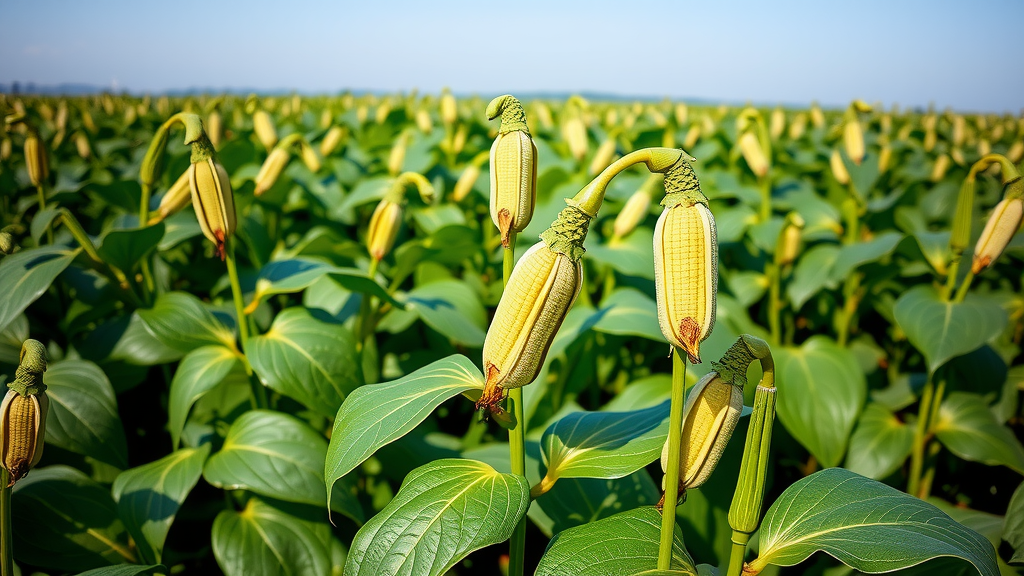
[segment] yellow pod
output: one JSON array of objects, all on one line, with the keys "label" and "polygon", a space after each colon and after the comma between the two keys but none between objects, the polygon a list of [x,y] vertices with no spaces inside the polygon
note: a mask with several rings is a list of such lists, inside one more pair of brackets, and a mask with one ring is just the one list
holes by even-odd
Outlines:
[{"label": "yellow pod", "polygon": [[950,157],[945,154],[941,154],[936,160],[933,166],[929,179],[932,182],[938,182],[943,179],[950,165]]},{"label": "yellow pod", "polygon": [[608,137],[601,143],[596,152],[589,167],[589,174],[592,176],[598,174],[608,166],[614,159],[616,147],[616,143],[614,137]]},{"label": "yellow pod", "polygon": [[320,145],[320,152],[323,157],[328,157],[331,155],[341,142],[345,135],[345,130],[339,126],[332,126],[325,135]]},{"label": "yellow pod", "polygon": [[663,181],[664,175],[659,173],[655,173],[650,175],[642,187],[632,194],[615,219],[613,227],[613,238],[625,238],[649,215],[652,198],[652,189]]},{"label": "yellow pod", "polygon": [[859,166],[863,160],[865,153],[865,146],[863,132],[859,121],[854,119],[846,122],[844,126],[843,135],[844,144],[848,156],[855,164]]},{"label": "yellow pod", "polygon": [[677,103],[674,109],[674,114],[677,125],[682,126],[687,122],[688,116],[688,106],[684,103]]},{"label": "yellow pod", "polygon": [[423,108],[420,108],[415,115],[415,119],[417,126],[420,130],[422,132],[426,134],[432,132],[433,128],[433,122],[427,110]]},{"label": "yellow pod", "polygon": [[0,406],[0,452],[0,460],[9,473],[9,487],[22,478],[40,461],[44,447],[45,425],[49,402],[45,392],[23,396],[14,390],[9,390]]},{"label": "yellow pod", "polygon": [[958,165],[962,166],[966,166],[966,159],[961,149],[957,148],[953,148],[950,152],[950,158]]},{"label": "yellow pod", "polygon": [[965,133],[965,121],[963,116],[955,115],[952,120],[952,131],[951,140],[953,145],[959,147],[964,143]]},{"label": "yellow pod", "polygon": [[272,119],[269,114],[264,110],[256,110],[253,116],[253,126],[255,134],[265,149],[270,150],[275,146],[278,140],[277,132]]},{"label": "yellow pod", "polygon": [[795,114],[793,121],[790,125],[788,131],[788,137],[792,140],[797,140],[801,138],[806,131],[807,119],[807,115],[802,112]]},{"label": "yellow pod", "polygon": [[[687,397],[684,407],[684,416],[680,446],[679,475],[679,485],[682,490],[697,488],[705,482],[716,466],[728,443],[740,417],[743,405],[743,387],[725,382],[716,371],[711,371],[701,379]],[[662,452],[661,463],[663,471],[667,470],[669,446],[667,440]]]},{"label": "yellow pod", "polygon": [[543,101],[535,101],[532,108],[533,112],[532,113],[537,119],[542,127],[547,130],[551,129],[554,125],[553,117],[550,109]]},{"label": "yellow pod", "polygon": [[782,234],[777,261],[781,265],[785,265],[793,263],[799,254],[802,235],[802,230],[805,224],[804,219],[797,214],[793,214],[791,218],[788,218]]},{"label": "yellow pod", "polygon": [[407,136],[403,133],[395,141],[389,153],[387,164],[389,175],[396,176],[401,172],[405,159],[407,144]]},{"label": "yellow pod", "polygon": [[997,142],[1001,140],[1004,134],[1004,128],[1003,124],[998,124],[998,123],[993,126],[990,136],[993,141]]},{"label": "yellow pod", "polygon": [[985,156],[991,153],[991,145],[988,139],[980,138],[977,144],[977,149],[979,156]]},{"label": "yellow pod", "polygon": [[234,233],[236,226],[236,216],[233,195],[228,175],[222,166],[214,162],[211,157],[191,165],[188,172],[190,190],[194,209],[201,228],[205,236],[215,244],[218,256],[223,260],[225,256],[225,241]]},{"label": "yellow pod", "polygon": [[934,128],[928,128],[925,132],[923,143],[923,149],[928,152],[932,151],[936,144],[937,140],[937,136]]},{"label": "yellow pod", "polygon": [[11,139],[4,137],[0,142],[0,160],[5,160],[9,159],[12,153],[12,143]]},{"label": "yellow pod", "polygon": [[462,173],[453,188],[453,198],[455,202],[461,202],[470,193],[479,177],[481,171],[479,166],[471,163]]},{"label": "yellow pod", "polygon": [[717,268],[717,235],[715,221],[707,205],[702,202],[684,202],[671,206],[667,206],[658,219],[654,234],[655,280],[659,322],[662,333],[671,344],[685,351],[692,362],[700,363],[699,344],[710,335],[715,322],[718,273]]},{"label": "yellow pod", "polygon": [[525,386],[535,379],[544,361],[551,342],[582,287],[582,263],[565,254],[553,251],[543,242],[539,242],[528,250],[516,264],[505,288],[487,333],[483,348],[483,366],[486,380],[483,393],[477,404],[477,408],[491,408],[503,399],[505,390]]},{"label": "yellow pod", "polygon": [[49,179],[49,173],[48,160],[45,149],[42,145],[38,136],[34,133],[30,132],[26,137],[24,145],[24,155],[28,173],[31,183],[37,187],[43,184]]},{"label": "yellow pod", "polygon": [[810,109],[810,118],[811,122],[815,128],[823,128],[825,125],[825,118],[823,112],[819,106],[815,102]]},{"label": "yellow pod", "polygon": [[468,129],[466,125],[460,125],[453,138],[452,145],[452,152],[456,155],[460,154],[464,149],[468,136]]},{"label": "yellow pod", "polygon": [[151,225],[163,220],[184,208],[191,201],[190,186],[190,170],[186,170],[174,183],[163,196],[155,213],[147,223]]},{"label": "yellow pod", "polygon": [[888,169],[891,159],[891,148],[887,143],[880,148],[878,162],[878,170],[880,175],[885,173]]},{"label": "yellow pod", "polygon": [[81,132],[76,132],[74,139],[77,152],[82,159],[89,159],[91,155],[91,148],[87,136]]},{"label": "yellow pod", "polygon": [[322,167],[322,162],[315,149],[303,139],[300,143],[300,156],[304,164],[311,172],[315,173],[319,172]]},{"label": "yellow pod", "polygon": [[515,130],[500,134],[495,139],[490,150],[490,213],[493,222],[500,232],[503,246],[509,246],[510,232],[519,232],[526,228],[532,218],[536,197],[537,161],[537,149],[529,134],[521,130]]},{"label": "yellow pod", "polygon": [[55,124],[58,130],[62,130],[67,128],[67,121],[69,117],[69,111],[66,100],[61,100],[58,106],[56,115]]},{"label": "yellow pod", "polygon": [[782,108],[775,108],[771,115],[769,125],[769,133],[772,140],[775,141],[779,139],[785,130],[785,113]]},{"label": "yellow pod", "polygon": [[701,135],[701,131],[702,129],[700,124],[693,124],[688,130],[684,139],[683,148],[686,149],[692,149],[697,143]]},{"label": "yellow pod", "polygon": [[1018,140],[1011,145],[1006,154],[1006,157],[1015,164],[1018,164],[1024,157],[1024,141]]},{"label": "yellow pod", "polygon": [[332,125],[333,119],[332,111],[328,108],[324,108],[321,113],[319,124],[322,129],[326,129]]},{"label": "yellow pod", "polygon": [[880,132],[883,134],[889,134],[892,128],[892,118],[890,114],[887,113],[882,115],[879,122],[880,128]]},{"label": "yellow pod", "polygon": [[383,124],[387,119],[390,114],[392,108],[391,104],[390,99],[386,99],[378,106],[375,112],[375,122],[378,124]]},{"label": "yellow pod", "polygon": [[223,137],[223,119],[219,111],[214,109],[208,116],[205,128],[208,138],[215,149],[220,147]]},{"label": "yellow pod", "polygon": [[373,259],[380,261],[389,253],[395,242],[403,216],[403,209],[400,203],[384,199],[377,206],[370,220],[367,236],[367,249]]},{"label": "yellow pod", "polygon": [[744,158],[751,170],[759,179],[767,175],[769,168],[769,162],[759,141],[753,132],[749,131],[743,134],[739,139],[738,144]]},{"label": "yellow pod", "polygon": [[842,185],[847,185],[850,181],[850,176],[838,150],[834,149],[830,157],[830,167],[834,177]]},{"label": "yellow pod", "polygon": [[588,139],[586,127],[582,119],[578,116],[573,116],[565,121],[562,127],[562,131],[563,137],[569,147],[570,153],[576,161],[581,161],[586,155],[588,147]]},{"label": "yellow pod", "polygon": [[260,196],[272,187],[276,182],[290,159],[290,154],[285,148],[279,147],[275,147],[270,153],[262,165],[255,179],[255,196]]},{"label": "yellow pod", "polygon": [[1024,199],[1019,198],[1005,198],[998,203],[989,218],[976,244],[971,269],[974,274],[978,274],[993,263],[1005,249],[1014,235],[1019,230],[1024,219]]},{"label": "yellow pod", "polygon": [[356,110],[356,118],[359,125],[365,124],[368,117],[369,111],[367,104],[360,104]]},{"label": "yellow pod", "polygon": [[441,97],[440,102],[440,112],[442,120],[445,125],[451,126],[455,124],[458,119],[457,103],[455,98],[450,92],[445,91]]}]

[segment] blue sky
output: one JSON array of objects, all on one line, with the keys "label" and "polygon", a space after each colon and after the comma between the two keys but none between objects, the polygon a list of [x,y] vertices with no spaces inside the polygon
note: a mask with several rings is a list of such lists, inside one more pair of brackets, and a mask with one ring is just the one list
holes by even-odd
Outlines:
[{"label": "blue sky", "polygon": [[966,2],[907,0],[724,2],[629,1],[545,2],[530,0],[495,2],[394,0],[389,2],[249,1],[2,0],[4,31],[0,36],[0,83],[85,83],[140,92],[199,88],[334,92],[346,89],[438,91],[447,86],[457,93],[596,92],[734,102],[843,105],[856,97],[887,105],[952,107],[964,111],[1020,112],[1024,105],[1023,1]]}]

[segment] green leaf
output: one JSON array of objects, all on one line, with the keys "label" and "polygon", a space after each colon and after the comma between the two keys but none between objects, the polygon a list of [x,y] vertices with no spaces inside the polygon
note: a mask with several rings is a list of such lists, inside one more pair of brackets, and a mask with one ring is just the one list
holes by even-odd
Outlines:
[{"label": "green leaf", "polygon": [[56,277],[64,270],[79,253],[80,249],[71,250],[63,246],[50,245],[19,251],[0,260],[0,294],[4,294],[0,301],[0,330],[2,330],[47,290]]},{"label": "green leaf", "polygon": [[892,253],[892,252],[903,238],[903,234],[893,231],[889,231],[880,234],[871,240],[842,246],[837,255],[830,272],[830,278],[833,283],[841,282],[858,267],[864,264],[876,261]]},{"label": "green leaf", "polygon": [[161,564],[151,565],[123,564],[85,571],[76,576],[136,576],[146,574],[152,574],[156,572],[163,573],[167,573],[167,568]]},{"label": "green leaf", "polygon": [[830,272],[841,251],[840,247],[834,244],[821,244],[813,247],[799,257],[792,278],[787,287],[786,292],[795,309],[799,310],[810,298],[830,283]]},{"label": "green leaf", "polygon": [[787,488],[766,514],[760,530],[760,556],[747,564],[752,570],[761,570],[768,564],[791,566],[801,562],[819,549],[861,572],[878,573],[910,567],[937,557],[957,557],[972,563],[983,576],[999,575],[994,549],[984,537],[954,521],[934,506],[890,487],[843,469],[835,468],[821,471],[800,480]]},{"label": "green leaf", "polygon": [[142,228],[110,231],[103,238],[102,244],[98,247],[97,252],[104,261],[127,273],[131,272],[140,259],[159,244],[164,235],[165,229],[163,221],[154,225]]},{"label": "green leaf", "polygon": [[[652,506],[645,506],[617,514],[607,518],[563,531],[551,541],[537,568],[536,576],[631,576],[657,569],[661,522],[661,514]],[[679,574],[696,575],[696,568],[682,541],[682,534],[677,524],[673,544],[671,568]]]},{"label": "green leaf", "polygon": [[385,508],[358,531],[350,548],[344,571],[347,576],[388,576],[402,574],[414,574],[418,576],[441,576],[472,551],[507,540],[529,505],[529,483],[521,476],[499,473],[483,462],[460,459],[442,459],[413,470],[406,478],[397,495]]},{"label": "green leaf", "polygon": [[18,528],[14,531],[14,545],[15,557],[18,561],[49,569],[61,571],[79,571],[121,562],[135,562],[136,558],[127,544],[128,535],[117,513],[117,509],[108,489],[93,481],[76,469],[61,465],[35,469],[15,485],[12,501],[12,524]]},{"label": "green leaf", "polygon": [[436,407],[449,398],[472,389],[483,390],[483,377],[478,368],[465,356],[454,355],[437,361],[402,378],[390,382],[362,386],[349,395],[337,413],[327,455],[324,476],[329,497],[335,482],[368,458],[381,447],[394,441],[408,433],[427,417]]},{"label": "green leaf", "polygon": [[322,576],[331,573],[331,537],[330,526],[325,522],[317,522],[289,513],[288,506],[276,506],[253,496],[242,511],[226,510],[217,515],[213,525],[211,537],[214,555],[225,576]]},{"label": "green leaf", "polygon": [[598,262],[609,266],[618,272],[625,275],[654,280],[654,259],[651,247],[653,243],[653,230],[646,227],[639,227],[616,244],[607,243],[598,245],[588,246],[585,255]]},{"label": "green leaf", "polygon": [[867,477],[880,480],[896,471],[911,453],[914,433],[913,427],[901,421],[885,406],[872,402],[866,406],[851,437],[845,468]]},{"label": "green leaf", "polygon": [[29,338],[29,324],[27,316],[23,314],[18,314],[6,327],[0,331],[0,363],[9,364],[17,366],[20,361],[20,353],[24,341]]},{"label": "green leaf", "polygon": [[256,281],[252,302],[249,305],[249,310],[254,309],[262,299],[272,295],[298,292],[307,288],[323,276],[328,275],[336,279],[348,289],[373,295],[385,301],[395,304],[394,299],[376,282],[368,277],[364,272],[354,268],[342,268],[323,262],[302,258],[294,258],[267,263],[261,270]]},{"label": "green leaf", "polygon": [[405,300],[407,310],[414,312],[429,326],[442,334],[457,344],[478,348],[482,347],[486,332],[487,314],[477,295],[469,285],[459,280],[442,280],[416,287],[408,293]]},{"label": "green leaf", "polygon": [[202,346],[213,344],[235,348],[235,339],[233,332],[218,321],[211,311],[207,309],[199,299],[192,295],[184,292],[168,292],[160,295],[152,308],[137,311],[150,333],[166,346],[186,353]]},{"label": "green leaf", "polygon": [[582,478],[621,478],[641,469],[659,457],[668,435],[669,400],[657,406],[630,412],[576,412],[568,414],[549,426],[541,439],[543,459],[548,468],[546,476],[550,479],[577,477]]},{"label": "green leaf", "polygon": [[777,408],[780,420],[791,434],[796,438],[816,457],[823,467],[837,466],[841,461],[854,425],[866,399],[867,389],[866,380],[853,353],[824,336],[813,336],[801,346],[780,348],[775,353],[777,368],[776,377],[783,392],[778,395]]},{"label": "green leaf", "polygon": [[1011,430],[998,422],[983,398],[979,395],[962,392],[952,392],[941,404],[938,417],[934,430],[939,441],[959,457],[989,465],[1004,465],[1019,473],[1024,474],[1024,449]]},{"label": "green leaf", "polygon": [[168,428],[171,435],[173,447],[177,447],[189,412],[194,403],[224,380],[233,371],[243,371],[242,358],[233,350],[218,344],[195,349],[183,358],[171,382],[168,405]]},{"label": "green leaf", "polygon": [[1007,322],[1007,314],[997,303],[969,293],[963,303],[945,302],[932,285],[919,285],[910,289],[896,300],[893,311],[896,321],[912,345],[924,355],[930,372],[934,371],[952,358],[968,353],[978,348],[1001,333]]},{"label": "green leaf", "polygon": [[148,562],[160,562],[166,537],[177,512],[199,479],[204,463],[210,452],[210,444],[194,449],[181,449],[159,460],[122,472],[113,483],[112,494],[118,506],[119,515],[134,540],[143,559]]},{"label": "green leaf", "polygon": [[1011,499],[1005,515],[1004,524],[1002,530],[1002,539],[1009,543],[1014,552],[1010,560],[1011,563],[1024,563],[1024,482],[1015,491]]},{"label": "green leaf", "polygon": [[641,291],[631,288],[623,288],[615,291],[601,302],[601,306],[587,322],[592,325],[595,331],[619,335],[638,336],[659,342],[666,342],[659,325],[657,313],[657,305],[655,301]]},{"label": "green leaf", "polygon": [[255,372],[266,386],[301,403],[312,410],[330,418],[336,414],[345,397],[361,384],[360,361],[355,339],[350,330],[342,325],[317,318],[307,308],[297,307],[283,310],[275,319],[270,329],[264,334],[250,339],[248,347],[248,357]]},{"label": "green leaf", "polygon": [[82,360],[64,360],[50,365],[44,375],[44,382],[48,388],[46,393],[50,401],[49,411],[46,423],[45,442],[123,469],[128,466],[126,437],[119,415],[114,391],[104,372],[94,363]]},{"label": "green leaf", "polygon": [[204,479],[214,486],[227,489],[247,489],[261,495],[287,501],[323,507],[327,506],[327,493],[321,477],[327,450],[327,441],[306,423],[283,413],[267,410],[254,410],[245,413],[232,424],[221,450],[209,458],[203,470]]}]

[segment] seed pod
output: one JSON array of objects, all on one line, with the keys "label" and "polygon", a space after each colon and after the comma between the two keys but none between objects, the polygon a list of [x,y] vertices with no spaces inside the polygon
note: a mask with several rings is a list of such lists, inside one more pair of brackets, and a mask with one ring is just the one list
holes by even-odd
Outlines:
[{"label": "seed pod", "polygon": [[303,162],[310,171],[314,173],[319,172],[322,167],[322,164],[320,158],[314,148],[307,142],[304,139],[300,141],[300,156]]},{"label": "seed pod", "polygon": [[212,146],[204,135],[198,141],[193,143],[192,163],[188,171],[191,196],[197,218],[204,235],[215,244],[218,256],[223,260],[225,256],[225,242],[234,232],[236,225],[236,216],[233,195],[228,175],[222,165],[214,163]]},{"label": "seed pod", "polygon": [[588,139],[586,127],[581,117],[574,116],[567,119],[562,126],[562,134],[564,139],[569,147],[570,153],[577,162],[581,161],[586,155],[588,147]]},{"label": "seed pod", "polygon": [[8,487],[13,486],[16,481],[24,477],[39,461],[43,452],[46,418],[48,411],[48,400],[45,393],[46,387],[42,378],[46,368],[46,348],[38,341],[28,339],[22,347],[19,365],[15,374],[15,380],[8,385],[9,390],[0,405],[0,464],[10,473]]},{"label": "seed pod", "polygon": [[38,136],[33,132],[29,132],[25,139],[24,148],[24,155],[28,173],[30,180],[34,186],[39,186],[45,183],[49,177],[49,170],[48,161],[45,148],[42,145]]},{"label": "seed pod", "polygon": [[715,322],[718,273],[716,225],[696,177],[688,163],[684,162],[665,175],[666,196],[661,203],[665,208],[658,220],[654,234],[655,279],[659,321],[662,333],[671,344],[685,351],[692,362],[700,363],[699,344],[710,335]]},{"label": "seed pod", "polygon": [[761,360],[763,377],[756,390],[736,488],[729,512],[729,523],[733,530],[749,535],[757,529],[760,518],[768,470],[771,465],[770,449],[775,413],[776,389],[774,383],[774,364],[769,347],[764,341],[748,335],[741,336],[753,354]]},{"label": "seed pod", "polygon": [[287,147],[275,146],[262,165],[255,179],[255,185],[254,196],[260,196],[272,187],[276,182],[290,160],[290,154]]},{"label": "seed pod", "polygon": [[387,164],[389,173],[393,176],[397,176],[402,171],[402,167],[404,163],[406,153],[408,137],[404,132],[395,141],[390,151]]},{"label": "seed pod", "polygon": [[856,165],[860,166],[865,154],[865,146],[863,132],[859,121],[854,118],[847,121],[844,125],[843,135],[844,145],[848,156]]},{"label": "seed pod", "polygon": [[781,136],[785,130],[785,113],[782,108],[775,108],[770,118],[769,131],[770,136],[773,141],[777,141]]},{"label": "seed pod", "polygon": [[220,148],[223,136],[223,120],[219,111],[215,109],[208,115],[206,126],[207,135],[215,149]]},{"label": "seed pod", "polygon": [[923,143],[923,149],[927,152],[931,152],[934,148],[936,144],[937,140],[937,136],[934,128],[928,128],[925,132]]},{"label": "seed pod", "polygon": [[392,108],[391,104],[390,99],[386,99],[378,106],[375,112],[375,122],[378,124],[384,124],[391,112]]},{"label": "seed pod", "polygon": [[460,154],[464,148],[468,137],[468,127],[464,124],[459,126],[452,140],[452,153],[456,155]]},{"label": "seed pod", "polygon": [[278,140],[277,132],[272,119],[269,114],[264,110],[256,110],[253,116],[253,128],[258,140],[259,140],[266,150],[270,150],[274,147]]},{"label": "seed pod", "polygon": [[400,203],[393,202],[385,199],[378,204],[370,220],[366,241],[368,250],[372,258],[379,261],[383,259],[390,251],[397,237],[403,214],[403,209]]},{"label": "seed pod", "polygon": [[[984,229],[976,244],[971,269],[974,274],[978,274],[993,263],[1005,249],[1016,232],[1020,229],[1024,215],[1024,199],[1018,198],[1005,198],[998,203],[987,221]],[[1019,176],[1017,182],[1021,182]]]},{"label": "seed pod", "polygon": [[511,233],[522,231],[531,221],[536,200],[537,150],[529,133],[523,108],[517,99],[508,94],[494,99],[489,104],[486,111],[489,120],[501,115],[501,123],[498,134],[490,150],[490,212],[492,220],[499,230],[503,246],[508,247]]},{"label": "seed pod", "polygon": [[454,125],[458,119],[457,103],[455,97],[449,92],[445,90],[440,99],[440,112],[443,123],[448,126]]},{"label": "seed pod", "polygon": [[433,131],[433,122],[428,111],[424,108],[420,108],[415,115],[415,119],[417,126],[422,133],[428,134]]},{"label": "seed pod", "polygon": [[483,363],[486,381],[483,394],[477,403],[477,408],[491,408],[501,400],[506,389],[522,387],[533,381],[542,366],[552,340],[582,287],[582,263],[568,255],[554,251],[544,242],[539,242],[529,249],[516,264],[490,324],[483,347]]},{"label": "seed pod", "polygon": [[540,124],[545,130],[549,130],[554,126],[554,122],[550,108],[543,101],[534,101],[532,105],[533,107],[533,112]]},{"label": "seed pod", "polygon": [[323,157],[329,157],[339,145],[345,136],[345,129],[339,126],[332,126],[325,135],[320,145],[320,152]]},{"label": "seed pod", "polygon": [[776,260],[779,265],[785,265],[793,263],[798,256],[802,233],[805,222],[803,218],[797,213],[791,213],[786,219],[780,238]]},{"label": "seed pod", "polygon": [[369,110],[367,104],[360,104],[356,110],[356,117],[358,125],[364,125],[368,117]]},{"label": "seed pod", "polygon": [[80,157],[86,160],[90,158],[91,154],[91,148],[87,136],[80,131],[75,133],[74,139],[77,152]]},{"label": "seed pod", "polygon": [[815,128],[823,128],[825,125],[825,118],[823,113],[821,109],[815,101],[812,105],[810,112],[810,117],[811,121]]},{"label": "seed pod", "polygon": [[0,142],[0,160],[5,160],[9,159],[12,153],[12,142],[10,138],[4,137]]},{"label": "seed pod", "polygon": [[794,140],[800,139],[806,131],[807,116],[804,112],[799,112],[794,117],[793,122],[789,125],[788,135],[789,139]]},{"label": "seed pod", "polygon": [[878,170],[880,175],[885,173],[888,169],[891,158],[891,147],[886,143],[880,148],[878,160]]},{"label": "seed pod", "polygon": [[950,152],[949,156],[957,165],[962,166],[966,166],[966,159],[961,149],[957,148],[953,148]]},{"label": "seed pod", "polygon": [[984,138],[980,138],[977,144],[977,149],[979,156],[985,156],[991,153],[991,145],[989,141]]},{"label": "seed pod", "polygon": [[675,107],[674,112],[675,118],[677,125],[682,126],[687,122],[688,116],[688,106],[684,103],[678,103]]},{"label": "seed pod", "polygon": [[1011,145],[1006,154],[1006,157],[1015,164],[1019,163],[1024,157],[1024,141],[1018,140]]},{"label": "seed pod", "polygon": [[701,135],[701,124],[694,124],[690,126],[685,137],[683,145],[684,149],[692,149],[696,144]]},{"label": "seed pod", "polygon": [[949,156],[945,154],[941,154],[936,160],[930,175],[929,180],[932,182],[938,182],[943,179],[950,164],[950,160]]},{"label": "seed pod", "polygon": [[322,110],[319,123],[320,123],[320,128],[326,129],[332,125],[333,119],[333,115],[329,107]]},{"label": "seed pod", "polygon": [[745,160],[752,171],[759,179],[767,175],[769,168],[769,162],[762,147],[753,131],[746,131],[739,139],[738,144]]},{"label": "seed pod", "polygon": [[846,168],[842,158],[838,150],[834,149],[830,157],[830,167],[833,175],[837,182],[842,185],[847,185],[850,181],[850,176]]},{"label": "seed pod", "polygon": [[613,161],[616,148],[616,143],[614,138],[610,136],[601,143],[596,151],[588,170],[589,174],[593,176],[599,173],[607,167]]},{"label": "seed pod", "polygon": [[613,227],[613,238],[623,238],[629,235],[649,214],[653,193],[662,183],[665,175],[658,173],[652,173],[638,190],[632,194],[616,217]]},{"label": "seed pod", "polygon": [[482,163],[489,160],[490,156],[490,152],[480,152],[470,163],[460,176],[453,189],[453,198],[455,202],[460,202],[468,195],[475,185],[481,171],[481,167]]},{"label": "seed pod", "polygon": [[966,123],[963,116],[957,115],[953,117],[952,124],[952,131],[951,140],[953,145],[959,147],[964,143]]},{"label": "seed pod", "polygon": [[51,150],[57,151],[64,140],[66,134],[64,130],[58,130],[54,135],[51,140],[50,145]]},{"label": "seed pod", "polygon": [[154,224],[165,219],[181,210],[190,203],[191,199],[189,174],[191,170],[186,170],[174,183],[163,196],[155,213],[148,223],[150,225]]}]

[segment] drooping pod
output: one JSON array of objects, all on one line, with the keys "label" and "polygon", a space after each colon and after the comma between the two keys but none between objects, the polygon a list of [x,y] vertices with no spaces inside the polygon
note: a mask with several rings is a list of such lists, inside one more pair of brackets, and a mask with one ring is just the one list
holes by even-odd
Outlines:
[{"label": "drooping pod", "polygon": [[1020,230],[1024,215],[1024,182],[1018,173],[1015,177],[1011,174],[1004,185],[1004,198],[997,204],[989,218],[977,242],[974,252],[971,270],[976,275],[989,266],[1000,256],[1015,234]]},{"label": "drooping pod", "polygon": [[686,352],[691,362],[700,363],[699,344],[710,335],[715,322],[718,273],[717,268],[717,232],[714,218],[694,172],[687,162],[682,162],[665,175],[666,194],[661,204],[665,207],[655,227],[654,240],[655,277],[659,322],[663,334],[670,343]]},{"label": "drooping pod", "polygon": [[404,211],[404,206],[406,202],[405,189],[408,184],[415,184],[423,200],[428,201],[432,199],[434,194],[434,188],[426,178],[419,173],[407,172],[398,176],[394,181],[391,187],[377,206],[372,216],[368,227],[366,241],[368,251],[372,259],[378,262],[389,253],[397,237]]},{"label": "drooping pod", "polygon": [[510,95],[503,95],[492,100],[485,111],[489,120],[501,116],[501,122],[497,136],[490,150],[490,212],[492,220],[500,232],[502,245],[508,248],[511,234],[521,232],[531,221],[536,200],[537,150],[527,126],[525,112],[519,100]]},{"label": "drooping pod", "polygon": [[191,202],[190,181],[190,170],[186,170],[172,185],[163,196],[155,213],[150,219],[147,224],[152,225],[165,219],[179,211]]},{"label": "drooping pod", "polygon": [[655,190],[661,187],[664,177],[661,173],[652,173],[645,181],[637,191],[632,194],[616,217],[613,226],[613,238],[623,238],[630,234],[648,215]]},{"label": "drooping pod", "polygon": [[30,131],[25,139],[24,146],[24,156],[28,173],[31,183],[35,186],[39,186],[45,183],[49,177],[49,167],[47,155],[45,148],[42,144],[39,137],[34,131]]},{"label": "drooping pod", "polygon": [[8,384],[9,389],[0,406],[0,463],[9,473],[8,487],[23,477],[39,462],[43,451],[46,419],[49,402],[45,393],[46,387],[42,378],[47,366],[46,350],[42,343],[35,340],[27,340],[22,347],[19,365],[15,374],[15,380]]},{"label": "drooping pod", "polygon": [[192,144],[191,165],[188,170],[190,192],[197,219],[204,235],[215,244],[217,254],[223,261],[225,257],[225,243],[236,229],[236,215],[233,194],[229,177],[224,167],[215,161],[212,145],[203,132],[195,140],[187,143]]},{"label": "drooping pod", "polygon": [[460,176],[453,188],[453,201],[460,202],[467,197],[475,185],[480,175],[482,163],[489,160],[490,156],[490,152],[481,152],[471,160],[469,164]]},{"label": "drooping pod", "polygon": [[340,126],[332,126],[324,136],[320,144],[320,154],[325,158],[330,156],[342,141],[346,135],[345,129]]}]

